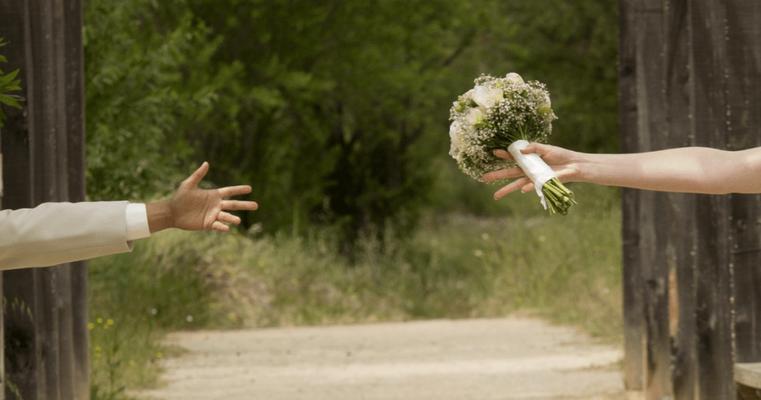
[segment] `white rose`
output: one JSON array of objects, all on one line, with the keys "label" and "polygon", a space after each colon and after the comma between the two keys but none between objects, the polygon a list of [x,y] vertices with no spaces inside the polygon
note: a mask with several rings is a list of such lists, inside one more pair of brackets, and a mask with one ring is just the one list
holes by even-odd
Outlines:
[{"label": "white rose", "polygon": [[450,140],[454,140],[456,136],[458,136],[460,132],[460,125],[458,121],[454,121],[450,126],[449,132]]},{"label": "white rose", "polygon": [[504,79],[510,84],[524,84],[524,81],[520,75],[516,73],[508,73],[505,77]]},{"label": "white rose", "polygon": [[501,100],[503,99],[503,93],[501,89],[493,87],[481,86],[475,86],[473,94],[473,99],[477,105],[486,109],[493,106]]},{"label": "white rose", "polygon": [[484,113],[482,112],[480,108],[471,108],[465,117],[465,119],[469,126],[474,126],[478,123],[482,121],[484,117]]}]

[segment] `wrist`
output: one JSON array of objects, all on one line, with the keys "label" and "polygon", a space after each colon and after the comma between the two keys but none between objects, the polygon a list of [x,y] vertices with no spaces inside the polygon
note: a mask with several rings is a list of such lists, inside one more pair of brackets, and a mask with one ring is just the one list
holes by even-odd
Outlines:
[{"label": "wrist", "polygon": [[578,182],[593,183],[594,179],[594,173],[595,155],[587,153],[576,152],[574,156],[574,163],[576,167],[576,176],[574,180]]},{"label": "wrist", "polygon": [[174,220],[170,202],[169,200],[161,200],[163,201],[154,202],[146,204],[146,210],[150,232],[153,233],[166,229],[174,227]]}]

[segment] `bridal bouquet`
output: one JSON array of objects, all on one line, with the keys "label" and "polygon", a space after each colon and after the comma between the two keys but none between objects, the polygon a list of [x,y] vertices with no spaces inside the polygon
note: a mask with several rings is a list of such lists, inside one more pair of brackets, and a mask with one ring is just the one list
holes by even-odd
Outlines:
[{"label": "bridal bouquet", "polygon": [[[478,181],[484,173],[517,164],[533,182],[542,206],[552,214],[560,213],[564,215],[575,202],[573,193],[559,181],[551,168],[537,154],[524,154],[520,151],[531,142],[546,142],[551,132],[552,121],[557,118],[552,110],[549,94],[544,84],[536,81],[524,82],[520,75],[511,72],[502,79],[484,75],[475,80],[475,87],[459,97],[454,103],[450,111],[451,124],[449,133],[451,141],[450,154],[457,162],[461,170]],[[514,159],[514,163],[500,159],[493,155],[493,150],[506,148]]]}]

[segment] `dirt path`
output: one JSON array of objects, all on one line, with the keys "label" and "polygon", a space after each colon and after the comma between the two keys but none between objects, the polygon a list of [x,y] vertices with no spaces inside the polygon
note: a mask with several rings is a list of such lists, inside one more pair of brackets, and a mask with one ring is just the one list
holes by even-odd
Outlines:
[{"label": "dirt path", "polygon": [[184,356],[166,361],[165,387],[145,394],[158,398],[171,400],[216,399],[318,400],[369,399],[459,400],[576,399],[623,399],[621,378],[617,363],[621,356],[619,349],[593,344],[589,338],[569,328],[551,326],[541,321],[523,318],[450,320],[329,327],[266,329],[238,331],[178,333],[171,335],[170,341],[189,350]]}]

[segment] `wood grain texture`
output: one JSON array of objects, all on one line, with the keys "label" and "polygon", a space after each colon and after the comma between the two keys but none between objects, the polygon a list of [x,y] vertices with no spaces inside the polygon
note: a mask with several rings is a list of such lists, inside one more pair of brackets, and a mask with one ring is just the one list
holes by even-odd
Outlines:
[{"label": "wood grain texture", "polygon": [[[727,8],[726,19],[727,60],[726,83],[727,100],[725,118],[727,133],[727,147],[731,149],[742,149],[761,145],[761,135],[757,132],[761,126],[761,63],[758,59],[761,40],[761,26],[757,23],[761,15],[761,2],[739,2],[731,8]],[[736,357],[738,362],[752,362],[761,361],[761,288],[761,207],[761,195],[732,195],[730,199],[731,245],[730,259],[734,274]]]},{"label": "wood grain texture", "polygon": [[[3,206],[10,208],[31,207],[46,201],[78,201],[84,199],[84,115],[81,2],[77,0],[38,0],[28,1],[0,0],[0,34],[9,40],[9,60],[13,68],[20,68],[25,104],[23,113],[11,115],[2,139],[5,150],[14,154],[4,161],[4,168],[11,177],[6,186],[9,196]],[[89,397],[87,351],[86,274],[82,264],[39,269],[4,272],[4,295],[9,306],[5,316],[5,351],[9,380],[24,399],[85,399]]]},{"label": "wood grain texture", "polygon": [[[696,269],[697,228],[695,209],[695,195],[669,193],[663,195],[664,202],[657,205],[663,209],[661,216],[666,222],[664,229],[659,229],[659,245],[665,249],[662,253],[669,271],[669,320],[671,343],[671,376],[674,399],[695,399],[697,382],[695,318],[696,284],[698,273]],[[666,101],[667,122],[665,131],[658,135],[657,148],[670,148],[694,145],[694,137],[692,133],[691,100],[690,49],[691,51],[689,18],[690,4],[689,0],[665,0],[663,4],[665,33],[662,61],[664,65],[663,88]]]},{"label": "wood grain texture", "polygon": [[[622,222],[623,306],[624,328],[624,361],[623,368],[625,385],[628,390],[639,390],[643,388],[645,324],[644,319],[644,302],[642,288],[641,262],[639,255],[640,239],[638,226],[639,212],[639,191],[623,188],[622,195]],[[637,129],[636,50],[635,34],[637,29],[632,1],[622,0],[619,3],[619,118],[622,152],[634,152],[638,150]]]},{"label": "wood grain texture", "polygon": [[[696,325],[699,380],[699,392],[702,398],[731,398],[735,393],[732,370],[733,358],[731,292],[732,272],[728,257],[730,244],[729,217],[729,202],[727,196],[698,196],[696,203],[696,216],[699,225],[698,234],[697,268],[699,272],[697,283]],[[694,74],[693,96],[694,134],[697,145],[719,148],[726,148],[727,66],[726,5],[718,2],[693,2],[690,16],[692,29],[692,54],[691,67]]]},{"label": "wood grain texture", "polygon": [[[730,399],[736,396],[733,367],[735,361],[758,362],[761,352],[761,195],[705,196],[624,191],[623,201],[625,338],[626,358],[624,363],[627,385],[635,389],[637,382],[637,366],[643,363],[645,392],[648,399]],[[742,149],[761,145],[761,54],[761,2],[750,0],[703,2],[687,0],[621,0],[620,108],[624,151],[641,151],[694,145],[726,149]],[[640,323],[644,323],[644,357],[638,354],[636,342]],[[637,303],[637,291],[645,294],[642,304]],[[638,319],[635,313],[642,313],[644,321]]]},{"label": "wood grain texture", "polygon": [[[647,398],[658,399],[672,396],[670,344],[668,266],[666,258],[666,233],[669,221],[666,194],[644,191],[639,193],[639,204],[637,227],[639,234],[639,259],[643,285],[645,330],[644,379],[644,390]],[[635,41],[635,60],[637,100],[637,135],[638,151],[647,151],[664,147],[664,134],[667,130],[666,98],[664,89],[665,69],[663,58],[666,31],[662,0],[640,0],[634,10],[636,20]]]}]

